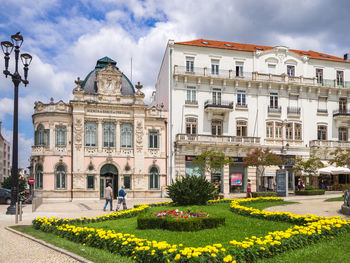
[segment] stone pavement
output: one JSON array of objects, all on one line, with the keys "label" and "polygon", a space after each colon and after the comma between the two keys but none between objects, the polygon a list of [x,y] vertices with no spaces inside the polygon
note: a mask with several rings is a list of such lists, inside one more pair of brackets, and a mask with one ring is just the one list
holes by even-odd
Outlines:
[{"label": "stone pavement", "polygon": [[[14,225],[14,216],[5,214],[8,205],[0,205],[0,261],[3,263],[11,263],[22,262],[29,263],[36,262],[40,263],[67,262],[79,262],[74,259],[44,246],[33,241],[10,232],[5,229],[6,226]],[[96,201],[81,201],[58,203],[45,203],[40,206],[37,211],[32,213],[30,204],[23,208],[23,221],[18,223],[22,225],[29,225],[35,217],[67,217],[65,218],[87,216],[87,217],[100,215],[104,213],[109,213],[109,211],[104,212],[102,209],[104,204],[104,200]],[[306,214],[308,213],[325,216],[333,216],[342,215],[338,213],[342,202],[323,202],[328,198],[340,196],[342,192],[334,193],[328,193],[323,196],[291,196],[284,199],[286,200],[299,202],[299,204],[287,205],[268,208],[269,211],[289,211],[296,214]],[[128,208],[132,208],[134,204],[149,203],[164,201],[168,201],[170,199],[153,199],[131,199],[127,200]],[[117,203],[115,200],[112,207],[115,209]]]}]

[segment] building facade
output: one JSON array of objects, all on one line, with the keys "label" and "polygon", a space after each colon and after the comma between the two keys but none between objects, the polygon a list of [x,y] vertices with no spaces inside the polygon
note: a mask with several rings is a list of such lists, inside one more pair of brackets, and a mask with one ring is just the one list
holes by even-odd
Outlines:
[{"label": "building facade", "polygon": [[168,41],[156,84],[155,102],[164,104],[169,113],[169,181],[179,175],[191,174],[196,168],[192,161],[195,156],[206,150],[221,151],[232,157],[235,163],[205,175],[210,180],[220,182],[222,192],[226,195],[237,192],[245,192],[248,178],[252,181],[254,191],[256,183],[261,189],[272,190],[275,186],[274,172],[278,167],[269,168],[263,177],[256,182],[256,169],[243,167],[243,158],[249,152],[258,147],[268,147],[285,159],[285,167],[289,169],[288,186],[290,190],[294,189],[296,179],[292,171],[294,157],[307,157],[311,154],[318,156],[324,160],[331,159],[329,153],[337,147],[349,147],[350,112],[348,108],[350,91],[350,63],[348,54],[341,58],[317,52],[296,50],[281,46],[272,47],[199,39],[194,41],[182,42]]},{"label": "building facade", "polygon": [[67,103],[62,101],[56,102],[52,99],[50,103],[35,102],[33,121],[35,133],[35,144],[32,148],[31,164],[35,182],[35,192],[43,197],[44,201],[61,201],[85,199],[99,199],[104,197],[104,189],[108,183],[112,183],[115,197],[119,188],[124,185],[129,197],[161,197],[167,180],[166,151],[167,113],[160,107],[150,107],[144,104],[144,94],[141,90],[143,86],[139,84],[134,87],[127,77],[121,72],[112,59],[105,57],[97,61],[96,66],[83,81],[79,79],[75,82],[77,86],[73,89],[74,98]]},{"label": "building facade", "polygon": [[10,176],[11,172],[10,159],[10,143],[2,136],[1,129],[1,125],[2,123],[0,121],[0,183],[3,182],[6,177]]}]

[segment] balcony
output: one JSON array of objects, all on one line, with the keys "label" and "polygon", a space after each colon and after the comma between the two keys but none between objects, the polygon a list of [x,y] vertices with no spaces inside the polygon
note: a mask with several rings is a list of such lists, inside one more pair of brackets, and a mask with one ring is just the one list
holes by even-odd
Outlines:
[{"label": "balcony", "polygon": [[44,155],[48,150],[49,152],[49,146],[39,145],[34,145],[36,146],[32,146],[32,156],[37,156]]},{"label": "balcony", "polygon": [[248,105],[246,104],[236,104],[235,106],[236,110],[248,110]]},{"label": "balcony", "polygon": [[326,109],[317,109],[317,114],[324,115],[328,115],[328,110]]},{"label": "balcony", "polygon": [[268,106],[268,114],[271,115],[280,115],[281,113],[281,106],[279,107],[272,107]]},{"label": "balcony", "polygon": [[252,145],[256,146],[260,145],[260,137],[249,137],[229,136],[225,136],[203,135],[199,135],[181,134],[177,134],[176,137],[176,143],[185,144],[206,144],[211,145],[216,144],[214,145],[231,146],[235,146],[246,145],[250,146]]},{"label": "balcony", "polygon": [[343,120],[350,119],[350,111],[346,109],[338,109],[333,111],[333,118],[336,119]]},{"label": "balcony", "polygon": [[350,141],[341,141],[323,140],[311,140],[309,143],[309,145],[312,149],[312,147],[323,148],[350,148]]},{"label": "balcony", "polygon": [[210,100],[205,101],[204,105],[204,109],[207,111],[222,112],[230,111],[233,110],[233,101],[224,101],[220,100],[214,101],[210,99]]},{"label": "balcony", "polygon": [[188,105],[198,106],[198,101],[189,100],[185,100],[185,104]]},{"label": "balcony", "polygon": [[288,106],[287,109],[287,114],[290,115],[296,116],[300,116],[301,107],[300,109],[300,107],[296,107]]}]

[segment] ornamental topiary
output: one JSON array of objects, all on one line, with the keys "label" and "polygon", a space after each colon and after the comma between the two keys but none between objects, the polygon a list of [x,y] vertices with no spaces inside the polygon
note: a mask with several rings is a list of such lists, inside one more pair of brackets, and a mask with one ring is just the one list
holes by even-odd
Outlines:
[{"label": "ornamental topiary", "polygon": [[206,205],[207,201],[214,198],[216,191],[214,184],[210,182],[203,177],[191,176],[181,177],[176,179],[172,185],[168,186],[167,192],[168,196],[172,199],[175,204],[183,206],[186,205]]}]

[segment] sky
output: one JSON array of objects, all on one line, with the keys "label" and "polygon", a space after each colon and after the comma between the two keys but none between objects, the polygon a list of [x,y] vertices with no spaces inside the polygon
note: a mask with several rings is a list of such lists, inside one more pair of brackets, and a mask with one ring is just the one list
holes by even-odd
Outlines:
[{"label": "sky", "polygon": [[[30,53],[33,57],[28,76],[30,83],[27,87],[20,85],[19,98],[19,167],[27,168],[33,142],[33,133],[32,115],[35,101],[49,102],[52,96],[55,101],[72,99],[72,91],[75,86],[74,81],[79,76],[82,80],[93,69],[98,59],[107,56],[116,61],[119,68],[131,79],[131,57],[132,59],[132,83],[140,81],[144,86],[147,101],[154,88],[161,63],[168,40],[185,41],[201,38],[234,42],[275,46],[282,45],[296,49],[318,51],[341,57],[350,51],[349,17],[350,1],[346,0],[231,0],[191,0],[187,1],[129,0],[122,1],[116,0],[14,0],[8,1],[0,0],[0,41],[10,40],[11,35],[19,31],[25,39],[20,51]],[[10,141],[12,140],[13,106],[13,82],[1,73],[0,79],[0,118],[3,136]],[[14,69],[13,54],[10,60],[10,72]],[[4,60],[0,59],[0,73],[4,66]],[[21,65],[20,74],[24,74]]]}]

